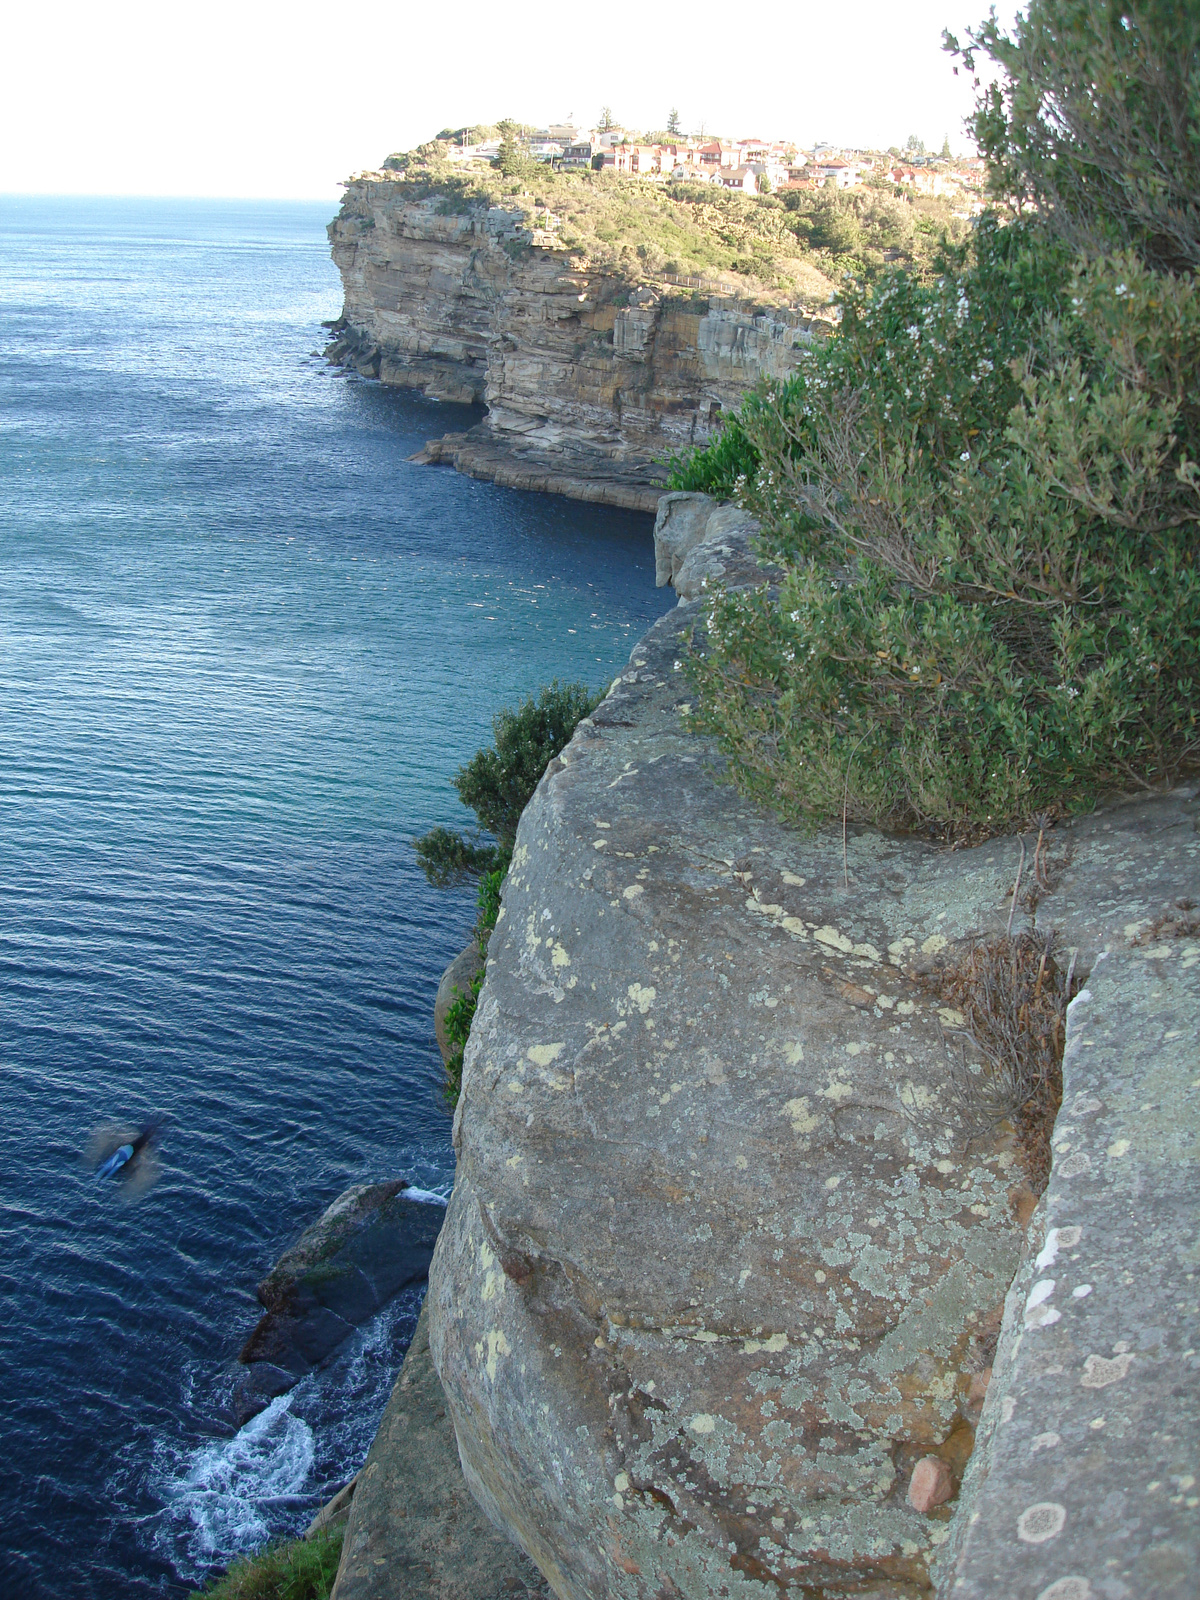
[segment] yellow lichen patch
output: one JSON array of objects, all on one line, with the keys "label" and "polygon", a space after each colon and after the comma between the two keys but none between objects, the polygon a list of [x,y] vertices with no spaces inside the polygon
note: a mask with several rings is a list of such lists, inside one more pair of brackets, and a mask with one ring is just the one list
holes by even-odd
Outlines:
[{"label": "yellow lichen patch", "polygon": [[802,876],[798,876],[786,870],[781,873],[781,879],[785,884],[796,887],[803,887],[807,880]]},{"label": "yellow lichen patch", "polygon": [[851,952],[856,956],[875,961],[882,960],[881,954],[877,948],[868,943],[854,945]]},{"label": "yellow lichen patch", "polygon": [[829,1081],[824,1089],[817,1092],[824,1098],[839,1101],[851,1097],[855,1092],[853,1084],[832,1075]]},{"label": "yellow lichen patch", "polygon": [[786,931],[804,940],[808,937],[807,931],[801,919],[793,916],[785,916],[779,925]]},{"label": "yellow lichen patch", "polygon": [[804,1059],[803,1046],[798,1040],[784,1047],[784,1059],[790,1065],[795,1066],[801,1064]]},{"label": "yellow lichen patch", "polygon": [[899,1088],[898,1095],[903,1105],[912,1110],[925,1110],[934,1103],[934,1097],[929,1089],[910,1080],[906,1080]]},{"label": "yellow lichen patch", "polygon": [[693,1416],[690,1420],[688,1426],[695,1434],[704,1435],[714,1433],[716,1425],[716,1419],[711,1414],[701,1413]]},{"label": "yellow lichen patch", "polygon": [[502,1330],[490,1330],[487,1335],[487,1347],[488,1353],[485,1366],[489,1380],[494,1382],[497,1370],[499,1357],[511,1355],[511,1349]]},{"label": "yellow lichen patch", "polygon": [[643,886],[635,883],[625,888],[622,894],[626,900],[632,900],[641,895],[644,891]]},{"label": "yellow lichen patch", "polygon": [[783,1114],[791,1119],[793,1132],[800,1134],[810,1133],[818,1126],[821,1119],[819,1114],[813,1114],[810,1109],[810,1103],[807,1097],[800,1097],[788,1101],[783,1108]]},{"label": "yellow lichen patch", "polygon": [[851,953],[853,949],[853,942],[834,927],[826,925],[815,930],[813,937],[819,942],[844,953]]},{"label": "yellow lichen patch", "polygon": [[570,966],[570,956],[561,943],[554,943],[551,948],[551,958],[553,968],[558,969]]},{"label": "yellow lichen patch", "polygon": [[942,934],[936,933],[927,938],[920,947],[923,953],[931,955],[939,953],[946,948],[948,941]]},{"label": "yellow lichen patch", "polygon": [[552,1064],[565,1050],[565,1044],[561,1042],[531,1046],[527,1053],[528,1059],[536,1066],[545,1068]]},{"label": "yellow lichen patch", "polygon": [[946,1026],[954,1028],[961,1028],[965,1026],[965,1017],[959,1010],[949,1007],[940,1007],[936,1013]]},{"label": "yellow lichen patch", "polygon": [[651,1008],[656,997],[656,990],[654,986],[645,986],[635,983],[628,986],[627,991],[628,997],[643,1015]]}]

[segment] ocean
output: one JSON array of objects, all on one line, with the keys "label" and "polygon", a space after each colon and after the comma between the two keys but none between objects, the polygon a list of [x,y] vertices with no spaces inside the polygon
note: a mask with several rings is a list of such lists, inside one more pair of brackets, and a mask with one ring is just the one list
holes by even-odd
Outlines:
[{"label": "ocean", "polygon": [[[30,1600],[182,1595],[238,1552],[297,1529],[364,1457],[415,1318],[420,1294],[404,1293],[332,1361],[237,1432],[226,1416],[231,1360],[257,1316],[252,1287],[289,1243],[349,1184],[398,1176],[445,1196],[454,1167],[431,1017],[436,982],[474,923],[473,888],[432,889],[418,868],[410,840],[436,823],[470,824],[448,780],[489,736],[492,716],[554,677],[606,684],[672,596],[654,588],[650,518],[499,489],[406,460],[427,439],[475,420],[473,411],[422,401],[331,370],[318,355],[341,295],[325,242],[326,204],[0,198],[0,1294],[0,1593]],[[164,1119],[160,1181],[135,1205],[85,1170],[80,1156],[98,1124]]]}]

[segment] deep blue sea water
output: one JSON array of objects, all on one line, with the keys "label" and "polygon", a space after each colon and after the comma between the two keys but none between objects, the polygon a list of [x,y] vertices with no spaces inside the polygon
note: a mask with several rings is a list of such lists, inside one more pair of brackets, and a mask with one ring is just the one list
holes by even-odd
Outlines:
[{"label": "deep blue sea water", "polygon": [[[607,682],[669,597],[654,589],[649,518],[506,491],[406,461],[411,451],[471,416],[330,372],[316,354],[341,297],[324,238],[324,205],[0,199],[0,1504],[0,1593],[28,1600],[178,1595],[237,1550],[298,1527],[364,1456],[417,1308],[403,1296],[323,1371],[236,1434],[220,1417],[229,1361],[256,1317],[251,1288],[283,1248],[348,1184],[398,1175],[445,1194],[453,1167],[430,1015],[437,978],[473,922],[473,890],[433,891],[417,868],[409,840],[434,823],[467,821],[447,780],[487,737],[493,712],[554,676]],[[80,1153],[97,1123],[167,1116],[161,1181],[135,1206],[82,1170]]]}]

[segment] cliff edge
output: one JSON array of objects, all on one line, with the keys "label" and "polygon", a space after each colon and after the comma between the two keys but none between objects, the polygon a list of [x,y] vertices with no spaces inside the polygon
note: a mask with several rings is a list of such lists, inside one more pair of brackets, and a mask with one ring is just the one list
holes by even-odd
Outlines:
[{"label": "cliff edge", "polygon": [[[685,657],[702,612],[692,599],[651,629],[610,694],[552,765],[523,818],[469,1045],[455,1127],[458,1179],[429,1277],[430,1339],[467,1482],[482,1508],[535,1561],[560,1599],[865,1595],[902,1600],[949,1592],[1047,1600],[1184,1595],[1194,1561],[1195,1313],[1196,1016],[1200,1007],[1200,843],[1196,794],[1182,790],[1058,825],[1039,870],[1036,896],[1018,899],[1023,845],[1006,838],[956,852],[863,829],[802,835],[757,812],[723,781],[720,753],[690,729]],[[1039,1203],[1009,1125],[978,1117],[954,1061],[961,1016],[940,1002],[929,976],[977,940],[1002,937],[1015,926],[1048,933],[1088,986],[1072,1004],[1050,1184]],[[704,594],[706,528],[662,561],[690,594]],[[725,513],[713,557],[728,572],[750,559]],[[699,508],[674,502],[677,528]]]},{"label": "cliff edge", "polygon": [[416,191],[399,176],[372,174],[353,179],[328,234],[345,292],[344,310],[327,354],[386,384],[416,389],[432,399],[486,405],[487,419],[478,427],[431,442],[422,459],[453,464],[461,470],[505,484],[653,512],[666,480],[661,457],[707,440],[720,418],[761,377],[786,377],[811,342],[828,334],[831,322],[798,310],[695,295],[590,266],[586,258],[559,246],[551,232],[528,225],[523,210]]}]

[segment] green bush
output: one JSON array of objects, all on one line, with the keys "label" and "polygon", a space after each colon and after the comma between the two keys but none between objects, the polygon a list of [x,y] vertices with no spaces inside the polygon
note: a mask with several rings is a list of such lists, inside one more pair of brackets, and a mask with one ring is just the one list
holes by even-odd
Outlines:
[{"label": "green bush", "polygon": [[412,842],[420,863],[428,880],[436,887],[443,887],[488,870],[494,863],[496,856],[495,847],[471,842],[459,833],[438,826]]},{"label": "green bush", "polygon": [[513,710],[500,711],[493,723],[495,746],[479,751],[453,781],[463,803],[475,811],[482,825],[511,850],[519,819],[550,761],[567,745],[579,721],[597,706],[602,695],[594,695],[582,683],[560,684],[556,680]]},{"label": "green bush", "polygon": [[1013,824],[1037,810],[1086,806],[1101,790],[1163,783],[1194,763],[1200,753],[1200,581],[1194,552],[1200,511],[1200,300],[1193,279],[1153,271],[1132,254],[1077,261],[1033,225],[980,229],[971,259],[949,259],[931,287],[894,274],[875,292],[848,290],[841,334],[787,387],[744,408],[738,423],[759,459],[738,498],[763,519],[763,551],[785,571],[778,587],[712,597],[708,607],[709,651],[695,666],[699,725],[717,734],[743,787],[796,819],[848,817],[954,836]]},{"label": "green bush", "polygon": [[[778,584],[709,599],[707,653],[694,663],[699,725],[718,735],[741,786],[799,821],[843,816],[956,837],[1016,824],[1036,813],[1090,806],[1104,790],[1162,786],[1200,762],[1200,578],[1196,563],[1200,500],[1200,297],[1194,281],[1200,24],[1193,9],[1151,0],[1119,9],[1071,0],[1033,0],[1010,41],[990,21],[970,41],[998,58],[1009,81],[982,95],[976,122],[1015,220],[981,222],[969,250],[945,244],[935,282],[886,272],[873,288],[846,287],[841,331],[786,384],[759,392],[701,457],[676,470],[696,486],[733,494],[763,521],[762,552],[782,569]],[[1178,147],[1183,186],[1153,176]]]},{"label": "green bush", "polygon": [[188,1600],[327,1600],[337,1573],[345,1528],[340,1527],[311,1539],[274,1545],[255,1555],[237,1560],[223,1576],[190,1596]]},{"label": "green bush", "polygon": [[1177,0],[1031,0],[1008,35],[993,14],[968,35],[965,48],[947,33],[945,44],[973,72],[977,51],[990,55],[1004,69],[1005,79],[982,92],[973,120],[973,133],[989,164],[992,195],[1022,211],[1032,207],[1054,233],[1091,255],[1132,248],[1153,267],[1194,272],[1200,265],[1200,7]]}]

